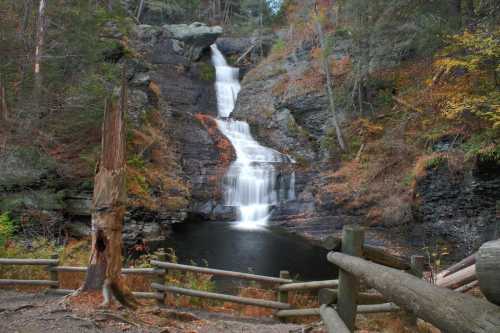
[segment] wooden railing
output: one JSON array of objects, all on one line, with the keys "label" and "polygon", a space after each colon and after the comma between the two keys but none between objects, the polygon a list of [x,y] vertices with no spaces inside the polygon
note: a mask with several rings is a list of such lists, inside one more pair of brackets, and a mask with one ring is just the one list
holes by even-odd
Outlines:
[{"label": "wooden railing", "polygon": [[[330,252],[327,257],[328,261],[339,267],[339,281],[338,292],[327,297],[320,297],[322,304],[319,312],[327,328],[329,333],[348,332],[354,331],[356,314],[361,312],[359,303],[363,298],[360,292],[360,281],[377,290],[383,298],[393,302],[384,304],[387,310],[396,310],[400,308],[432,324],[444,332],[466,333],[477,332],[500,333],[500,307],[482,299],[430,284],[418,277],[399,270],[374,263],[362,258],[363,252],[362,244],[364,236],[363,229],[352,226],[348,226],[343,229],[342,252]],[[489,272],[493,271],[491,253],[500,254],[498,250],[489,250],[488,264]],[[496,282],[500,273],[500,263],[496,260]],[[492,289],[498,290],[500,287],[497,283]],[[478,276],[480,285],[482,276]],[[325,291],[320,291],[320,295],[325,293]]]}]

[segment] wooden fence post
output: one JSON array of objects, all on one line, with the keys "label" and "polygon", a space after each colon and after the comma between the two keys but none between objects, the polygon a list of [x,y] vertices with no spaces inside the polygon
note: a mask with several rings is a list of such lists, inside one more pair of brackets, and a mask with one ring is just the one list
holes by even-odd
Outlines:
[{"label": "wooden fence post", "polygon": [[[278,289],[277,302],[286,303],[288,303],[288,291],[282,291]],[[290,279],[290,275],[289,271],[280,271],[279,277],[283,279]],[[283,321],[284,319],[284,317],[279,317],[279,320]]]},{"label": "wooden fence post", "polygon": [[[49,275],[49,279],[58,283],[58,285],[56,286],[50,286],[51,289],[57,289],[59,288],[58,271],[54,269],[59,265],[59,261],[57,263],[51,264],[48,267]],[[52,254],[51,257],[51,259],[59,260],[59,256],[58,254]]]},{"label": "wooden fence post", "polygon": [[[338,313],[341,318],[350,331],[354,331],[357,306],[357,299],[359,287],[359,279],[355,276],[341,269],[339,271]],[[362,251],[364,239],[364,229],[358,226],[348,225],[350,226],[344,226],[342,238],[342,252],[349,255],[360,257],[362,257]]]},{"label": "wooden fence post", "polygon": [[[280,302],[284,303],[288,303],[288,291],[278,291],[278,297],[277,301]],[[287,271],[280,271],[280,278],[286,279],[290,279],[290,273]]]},{"label": "wooden fence post", "polygon": [[425,257],[420,255],[415,255],[411,256],[411,274],[419,278],[422,278],[424,269]]},{"label": "wooden fence post", "polygon": [[[163,285],[165,285],[166,277],[168,272],[169,271],[165,269],[161,269],[161,273],[160,271],[155,277],[153,282]],[[166,261],[166,253],[165,253],[163,248],[160,248],[156,253],[156,255],[158,259],[157,260],[162,262]],[[160,305],[164,305],[165,301],[166,294],[164,291],[158,290],[156,292],[161,294],[162,298],[161,299],[157,299],[157,304]]]}]

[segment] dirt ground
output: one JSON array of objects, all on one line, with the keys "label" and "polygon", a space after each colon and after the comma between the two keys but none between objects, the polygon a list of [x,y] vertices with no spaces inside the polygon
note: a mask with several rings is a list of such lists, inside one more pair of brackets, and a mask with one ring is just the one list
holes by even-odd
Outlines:
[{"label": "dirt ground", "polygon": [[84,333],[98,332],[113,333],[123,332],[138,333],[175,333],[179,332],[206,333],[232,332],[245,333],[255,332],[260,333],[300,333],[305,332],[304,327],[298,325],[284,324],[276,321],[271,318],[245,318],[222,314],[171,308],[160,308],[154,305],[145,306],[134,312],[125,309],[84,311],[80,309],[77,310],[63,302],[61,296],[54,296],[41,293],[23,293],[12,291],[0,290],[0,333],[53,333],[57,332]]}]

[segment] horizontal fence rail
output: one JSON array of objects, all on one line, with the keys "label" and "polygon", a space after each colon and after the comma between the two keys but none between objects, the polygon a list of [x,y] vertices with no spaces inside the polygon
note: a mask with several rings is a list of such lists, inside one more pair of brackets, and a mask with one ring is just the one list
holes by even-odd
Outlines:
[{"label": "horizontal fence rail", "polygon": [[166,286],[161,284],[153,283],[152,285],[153,289],[178,294],[195,297],[199,297],[231,302],[255,306],[271,308],[278,309],[288,309],[292,306],[290,304],[266,300],[250,298],[229,295],[209,292],[195,290],[177,287],[170,286]]},{"label": "horizontal fence rail", "polygon": [[[123,268],[120,273],[127,275],[127,274],[150,275],[160,275],[165,273],[165,270],[160,269],[148,268]],[[49,268],[49,271],[66,272],[87,272],[87,267],[60,266],[56,266],[54,267]]]},{"label": "horizontal fence rail", "polygon": [[155,266],[167,269],[195,272],[204,274],[208,274],[216,276],[223,276],[241,279],[273,283],[279,284],[286,283],[290,283],[294,280],[259,275],[230,271],[193,266],[164,262],[153,260],[152,259],[151,264]]},{"label": "horizontal fence rail", "polygon": [[57,265],[59,261],[56,259],[16,259],[4,258],[0,258],[0,265],[35,265],[44,266]]},{"label": "horizontal fence rail", "polygon": [[56,287],[58,286],[58,282],[57,281],[47,280],[30,280],[10,279],[0,279],[0,286],[13,285],[22,285],[43,286],[52,286]]},{"label": "horizontal fence rail", "polygon": [[279,292],[280,291],[305,290],[310,289],[333,288],[338,286],[338,280],[327,280],[323,281],[316,281],[308,282],[294,283],[290,283],[284,284],[278,287]]}]

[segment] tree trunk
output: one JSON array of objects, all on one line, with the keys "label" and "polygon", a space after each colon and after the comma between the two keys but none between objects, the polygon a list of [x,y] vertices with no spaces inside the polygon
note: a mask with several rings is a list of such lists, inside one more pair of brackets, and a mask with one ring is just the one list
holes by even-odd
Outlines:
[{"label": "tree trunk", "polygon": [[46,17],[45,13],[46,9],[46,0],[40,0],[39,5],[37,25],[36,45],[35,52],[34,77],[34,95],[36,106],[39,107],[39,102],[41,91],[42,85],[41,68],[41,64],[43,52],[45,38],[46,22]]},{"label": "tree trunk", "polygon": [[102,132],[102,149],[94,186],[92,214],[92,243],[89,267],[84,285],[83,291],[102,289],[104,297],[104,305],[108,305],[112,295],[121,303],[126,306],[135,307],[135,301],[131,293],[124,285],[121,278],[122,260],[122,232],[123,220],[126,209],[127,194],[126,190],[125,129],[124,116],[127,100],[127,93],[124,67],[120,105],[118,109],[113,103],[106,103]]},{"label": "tree trunk", "polygon": [[461,294],[451,290],[434,286],[418,278],[395,269],[382,266],[359,258],[336,252],[332,252],[327,255],[329,261],[359,278],[399,306],[432,324],[444,332],[465,333],[497,333],[500,326],[500,308],[484,300],[468,295]]},{"label": "tree trunk", "polygon": [[141,17],[144,6],[144,4],[145,0],[140,0],[139,6],[137,12],[136,18],[139,23],[140,23],[140,17]]},{"label": "tree trunk", "polygon": [[8,110],[6,98],[6,91],[4,83],[2,79],[0,77],[0,121],[2,125],[5,124],[8,119]]},{"label": "tree trunk", "polygon": [[314,19],[317,33],[319,39],[322,52],[322,64],[323,70],[326,76],[326,91],[328,96],[330,108],[331,111],[333,124],[335,128],[338,143],[342,151],[346,151],[346,147],[340,127],[337,119],[335,98],[333,92],[333,84],[330,72],[326,45],[322,27],[320,20],[318,15],[319,15],[315,1],[314,0],[315,15]]}]

